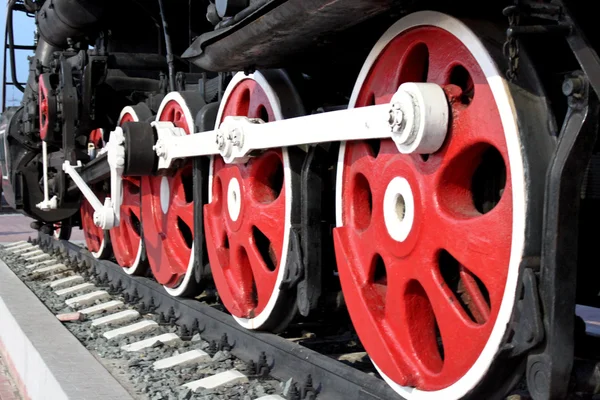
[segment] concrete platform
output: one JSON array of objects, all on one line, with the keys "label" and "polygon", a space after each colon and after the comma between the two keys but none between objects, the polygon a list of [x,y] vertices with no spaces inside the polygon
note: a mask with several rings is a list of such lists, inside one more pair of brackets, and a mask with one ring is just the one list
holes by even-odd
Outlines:
[{"label": "concrete platform", "polygon": [[[31,229],[30,224],[34,220],[14,211],[5,209],[4,212],[0,212],[0,244],[6,244],[38,237],[37,236],[37,231]],[[77,242],[83,243],[84,238],[82,229],[74,228],[71,235],[71,240]]]},{"label": "concrete platform", "polygon": [[97,400],[128,400],[133,398],[121,385],[61,323],[18,278],[0,259],[0,351],[11,367],[11,373],[24,393],[24,397],[34,400],[42,399],[63,400]]}]

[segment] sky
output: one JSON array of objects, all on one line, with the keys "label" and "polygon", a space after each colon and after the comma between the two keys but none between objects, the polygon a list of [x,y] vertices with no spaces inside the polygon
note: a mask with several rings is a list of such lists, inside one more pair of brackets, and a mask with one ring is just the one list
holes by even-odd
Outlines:
[{"label": "sky", "polygon": [[[13,17],[14,37],[15,44],[24,45],[32,45],[34,40],[35,23],[33,18],[29,18],[23,12],[15,12]],[[15,54],[18,80],[23,83],[27,80],[29,65],[27,57],[33,54],[33,51],[15,50]],[[19,105],[21,100],[22,95],[19,90],[12,86],[7,86],[7,106]],[[0,13],[0,25],[3,37],[6,25],[6,7]],[[4,58],[6,51],[0,52],[0,68],[2,67]],[[10,64],[7,64],[7,81],[11,81],[10,68]],[[2,92],[0,89],[0,105],[1,103]],[[4,49],[4,45],[1,47]]]}]

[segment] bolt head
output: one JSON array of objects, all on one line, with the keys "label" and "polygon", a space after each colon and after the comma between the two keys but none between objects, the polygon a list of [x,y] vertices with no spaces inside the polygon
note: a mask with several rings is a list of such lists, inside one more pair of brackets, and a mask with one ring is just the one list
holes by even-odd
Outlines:
[{"label": "bolt head", "polygon": [[225,139],[222,133],[218,133],[216,137],[216,143],[219,150],[222,150],[225,146]]},{"label": "bolt head", "polygon": [[398,132],[401,128],[402,123],[404,118],[404,115],[400,108],[400,104],[394,103],[396,104],[392,104],[392,107],[389,114],[389,118],[388,122],[392,132]]},{"label": "bolt head", "polygon": [[583,89],[583,82],[581,78],[577,77],[571,77],[564,80],[562,87],[563,95],[568,96],[574,95],[580,93]]}]

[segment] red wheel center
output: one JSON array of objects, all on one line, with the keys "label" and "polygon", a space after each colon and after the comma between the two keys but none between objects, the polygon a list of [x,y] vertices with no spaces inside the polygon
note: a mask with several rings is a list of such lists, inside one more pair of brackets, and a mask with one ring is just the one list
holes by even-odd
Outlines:
[{"label": "red wheel center", "polygon": [[[81,205],[81,216],[82,228],[87,248],[91,253],[98,253],[103,249],[105,236],[104,231],[94,223],[94,209],[88,201],[84,199]],[[99,199],[103,204],[105,195],[99,192],[95,192]]]},{"label": "red wheel center", "polygon": [[[265,309],[274,291],[283,256],[286,210],[286,191],[284,187],[284,154],[278,150],[270,150],[242,165],[236,164],[226,165],[221,157],[214,157],[212,169],[213,175],[211,203],[205,206],[205,227],[207,235],[207,245],[214,279],[224,304],[234,316],[242,318],[254,318]],[[248,79],[240,82],[230,94],[224,107],[222,118],[229,116],[247,116],[251,118],[260,118],[267,122],[275,119],[275,115],[265,92],[256,81]]]},{"label": "red wheel center", "polygon": [[[144,238],[149,262],[154,275],[158,282],[169,287],[176,287],[180,284],[188,269],[192,254],[194,231],[193,178],[192,162],[189,162],[170,177],[142,177],[142,204],[144,220]],[[173,122],[175,126],[183,128],[189,135],[193,127],[189,126],[181,105],[175,101],[171,100],[165,105],[158,120]]]},{"label": "red wheel center", "polygon": [[398,384],[426,390],[437,390],[455,383],[471,368],[486,344],[496,319],[502,301],[509,265],[512,235],[512,193],[506,143],[499,114],[485,75],[467,48],[450,33],[435,27],[419,27],[405,32],[389,43],[374,63],[357,98],[356,107],[388,102],[401,83],[408,82],[434,82],[445,88],[452,107],[452,121],[443,148],[431,155],[401,155],[391,140],[347,143],[345,152],[341,198],[343,226],[334,232],[340,277],[350,312],[360,337],[373,360],[384,373]]},{"label": "red wheel center", "polygon": [[41,104],[40,102],[40,107],[42,114],[42,115],[45,119],[48,109],[48,103],[46,98],[44,97],[42,100]]},{"label": "red wheel center", "polygon": [[39,110],[40,136],[42,140],[45,140],[48,132],[49,126],[49,117],[48,119],[49,108],[47,92],[43,79],[40,79],[39,82],[38,92],[39,100]]}]

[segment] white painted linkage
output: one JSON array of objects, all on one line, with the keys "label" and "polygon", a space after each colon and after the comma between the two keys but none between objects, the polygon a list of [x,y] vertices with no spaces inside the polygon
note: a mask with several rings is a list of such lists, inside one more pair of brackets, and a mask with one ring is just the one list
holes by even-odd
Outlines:
[{"label": "white painted linkage", "polygon": [[159,158],[159,169],[168,168],[175,159],[209,155],[221,154],[227,162],[242,161],[252,150],[286,147],[335,141],[383,138],[389,138],[392,132],[389,125],[390,104],[336,111],[264,123],[244,117],[227,117],[219,129],[192,135],[180,135],[176,128],[165,125],[156,125],[158,137],[156,151]]},{"label": "white painted linkage", "polygon": [[158,139],[154,148],[159,159],[158,169],[169,168],[174,160],[184,158],[220,154],[227,163],[245,162],[251,153],[258,150],[332,142],[392,138],[401,153],[433,153],[442,146],[448,129],[449,107],[444,91],[440,86],[432,83],[406,83],[401,85],[389,104],[385,104],[316,114],[265,123],[258,119],[230,116],[226,117],[218,129],[191,135],[182,134],[182,130],[169,123],[160,122],[153,123]]},{"label": "white painted linkage", "polygon": [[65,161],[63,165],[63,170],[66,174],[70,176],[73,181],[80,190],[85,198],[90,204],[95,211],[100,210],[103,206],[98,198],[89,187],[81,177],[75,168],[81,168],[81,162],[79,161],[77,166],[72,166],[69,161]]}]

